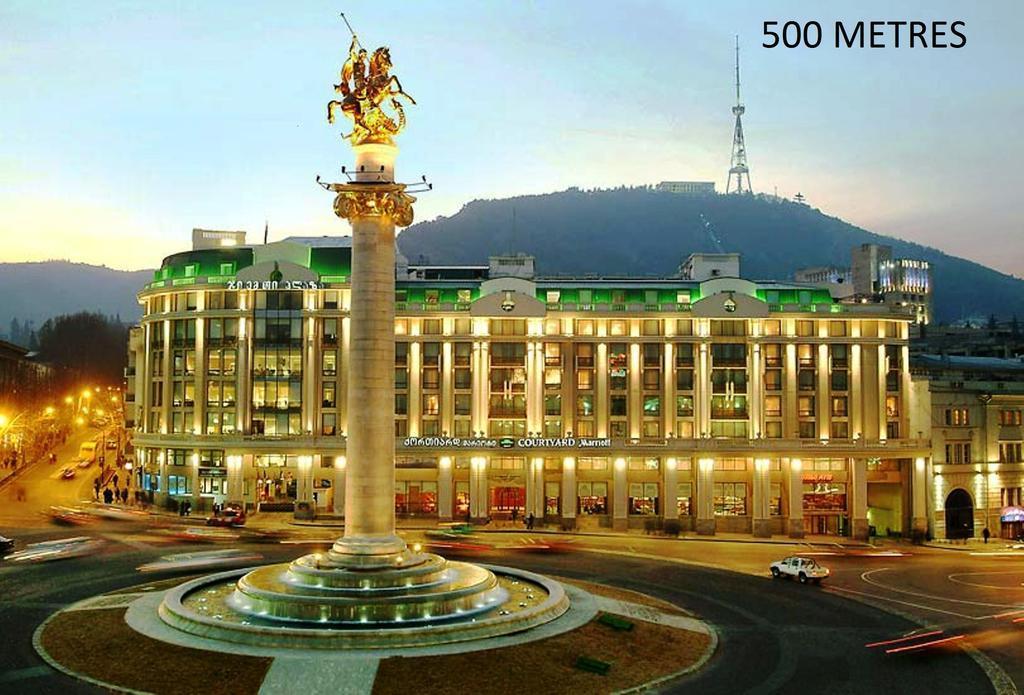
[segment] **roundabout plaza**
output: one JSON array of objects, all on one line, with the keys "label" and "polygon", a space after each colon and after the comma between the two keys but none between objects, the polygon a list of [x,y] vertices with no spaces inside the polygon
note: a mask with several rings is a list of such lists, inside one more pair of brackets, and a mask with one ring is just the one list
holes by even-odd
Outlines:
[{"label": "roundabout plaza", "polygon": [[[379,658],[444,656],[486,651],[489,660],[503,660],[502,650],[517,650],[517,661],[531,659],[523,650],[549,655],[553,648],[569,672],[604,677],[600,689],[622,690],[676,677],[699,666],[715,652],[716,636],[703,622],[642,595],[606,596],[526,570],[451,561],[407,544],[395,531],[394,358],[395,228],[412,224],[414,197],[395,179],[396,137],[405,125],[404,103],[415,103],[392,73],[389,49],[381,47],[368,54],[355,35],[336,90],[342,97],[328,105],[329,122],[339,110],[350,120],[355,166],[344,183],[320,184],[335,194],[334,213],[350,223],[352,231],[350,401],[362,404],[350,414],[345,489],[345,530],[328,551],[309,553],[289,562],[140,587],[80,601],[45,622],[36,633],[36,647],[52,666],[102,687],[150,692],[219,690],[203,676],[206,670],[238,671],[232,687],[235,692],[366,692],[373,688]],[[80,659],[81,650],[66,650],[68,635],[86,634],[93,643],[112,640],[133,647],[120,650],[117,670]],[[642,668],[613,669],[606,658],[633,639],[626,661],[643,662],[657,651],[663,655]],[[512,668],[504,684],[511,688],[536,687],[531,678],[548,672],[518,673]],[[166,682],[167,668],[153,669],[153,659],[173,664],[174,682]],[[548,682],[544,690],[595,686],[563,681],[564,687]]]}]

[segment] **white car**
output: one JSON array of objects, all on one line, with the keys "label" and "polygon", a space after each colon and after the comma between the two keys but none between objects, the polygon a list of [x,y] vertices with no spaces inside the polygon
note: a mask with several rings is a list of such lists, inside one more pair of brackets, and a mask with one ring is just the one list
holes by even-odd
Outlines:
[{"label": "white car", "polygon": [[792,556],[770,564],[770,572],[774,578],[784,577],[791,578],[797,578],[800,582],[805,584],[809,582],[819,583],[830,574],[829,569],[819,564],[816,559],[796,556]]},{"label": "white car", "polygon": [[29,545],[23,550],[9,555],[7,559],[13,562],[43,562],[77,557],[94,554],[104,546],[105,542],[101,539],[86,537],[74,537],[37,543]]}]

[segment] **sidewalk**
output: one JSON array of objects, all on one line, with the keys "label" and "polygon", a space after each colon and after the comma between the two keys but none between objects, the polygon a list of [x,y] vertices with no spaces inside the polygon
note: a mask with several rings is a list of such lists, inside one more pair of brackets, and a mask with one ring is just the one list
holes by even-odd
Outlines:
[{"label": "sidewalk", "polygon": [[[498,534],[527,533],[537,535],[573,536],[599,538],[646,538],[669,541],[737,543],[838,547],[872,547],[871,544],[843,537],[825,536],[808,536],[802,539],[794,539],[783,536],[768,538],[756,538],[747,534],[719,533],[713,536],[704,536],[691,533],[681,534],[678,538],[655,533],[649,534],[639,529],[616,533],[610,529],[566,532],[556,528],[535,528],[528,531],[523,524],[505,521],[492,523],[485,526],[474,526],[474,532],[480,534]],[[335,517],[323,517],[319,520],[299,521],[292,518],[291,514],[284,512],[252,513],[248,518],[249,525],[260,528],[277,529],[302,528],[330,530],[339,533],[344,527],[343,521]],[[396,526],[399,531],[418,531],[439,530],[440,523],[422,520],[397,520]]]}]

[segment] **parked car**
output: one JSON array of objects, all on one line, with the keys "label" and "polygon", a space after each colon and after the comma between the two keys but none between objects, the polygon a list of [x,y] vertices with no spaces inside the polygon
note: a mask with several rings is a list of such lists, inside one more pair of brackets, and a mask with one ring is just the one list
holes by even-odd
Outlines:
[{"label": "parked car", "polygon": [[797,578],[803,584],[810,582],[818,584],[830,575],[830,570],[818,563],[816,559],[796,556],[792,556],[770,564],[770,571],[773,577]]},{"label": "parked car", "polygon": [[206,524],[210,526],[237,527],[245,525],[246,521],[246,516],[244,507],[240,504],[234,503],[225,503],[215,514],[207,519]]},{"label": "parked car", "polygon": [[82,556],[92,554],[99,550],[106,543],[102,540],[90,537],[75,537],[31,544],[21,551],[11,554],[7,559],[13,562],[41,562]]},{"label": "parked car", "polygon": [[9,553],[13,552],[15,546],[15,542],[13,539],[2,536],[0,536],[0,557],[8,555]]}]

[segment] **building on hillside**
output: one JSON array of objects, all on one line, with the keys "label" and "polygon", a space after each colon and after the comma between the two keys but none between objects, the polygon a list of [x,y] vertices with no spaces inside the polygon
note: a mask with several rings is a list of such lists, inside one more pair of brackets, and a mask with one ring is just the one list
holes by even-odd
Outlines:
[{"label": "building on hillside", "polygon": [[714,182],[708,181],[663,181],[656,185],[656,190],[675,194],[694,195],[711,195],[715,193],[715,186]]},{"label": "building on hillside", "polygon": [[678,272],[679,277],[685,280],[702,281],[722,277],[740,278],[740,253],[695,253],[688,256],[679,267]]},{"label": "building on hillside", "polygon": [[1001,322],[990,321],[980,325],[931,325],[911,342],[912,353],[932,354],[950,356],[968,356],[1010,359],[1024,355],[1024,333],[1016,320]]},{"label": "building on hillside", "polygon": [[817,266],[797,270],[794,274],[794,282],[827,287],[835,299],[845,299],[851,297],[854,293],[851,272],[849,268],[842,268],[835,266]]},{"label": "building on hillside", "polygon": [[920,430],[930,426],[932,444],[931,471],[934,493],[928,504],[934,511],[934,537],[954,539],[982,536],[983,529],[988,528],[992,535],[1017,539],[1024,533],[1024,509],[1021,492],[1024,487],[1024,462],[1022,458],[1024,397],[1024,361],[1017,359],[931,355],[923,354],[912,357],[914,401],[922,406],[921,414],[911,419],[921,421]]},{"label": "building on hillside", "polygon": [[891,245],[863,244],[853,249],[851,260],[851,270],[855,296],[873,301],[879,301],[894,306],[910,307],[915,317],[915,323],[919,325],[930,325],[932,317],[932,282],[930,265],[927,261],[893,257]]},{"label": "building on hillside", "polygon": [[[892,306],[838,304],[827,290],[724,276],[650,279],[550,278],[489,274],[481,275],[409,267],[397,281],[395,373],[396,513],[429,519],[501,519],[533,513],[540,521],[567,528],[634,528],[673,522],[698,533],[735,532],[759,535],[821,533],[866,537],[870,526],[906,533],[927,524],[923,502],[896,507],[892,500],[923,490],[929,445],[910,431],[909,314]],[[347,238],[315,243],[294,238],[265,245],[197,249],[168,256],[138,295],[144,315],[131,343],[136,421],[134,437],[140,481],[161,502],[188,499],[196,509],[232,499],[266,510],[292,510],[297,501],[312,503],[321,514],[343,514],[347,414],[360,405],[347,394],[350,251]]]},{"label": "building on hillside", "polygon": [[802,268],[794,272],[794,279],[798,282],[807,282],[829,286],[834,296],[851,302],[868,303],[881,303],[894,307],[904,308],[914,315],[913,335],[915,339],[920,332],[920,326],[932,323],[932,296],[933,290],[930,264],[926,261],[916,259],[894,258],[891,246],[872,244],[862,244],[851,251],[851,268],[832,266]]}]

